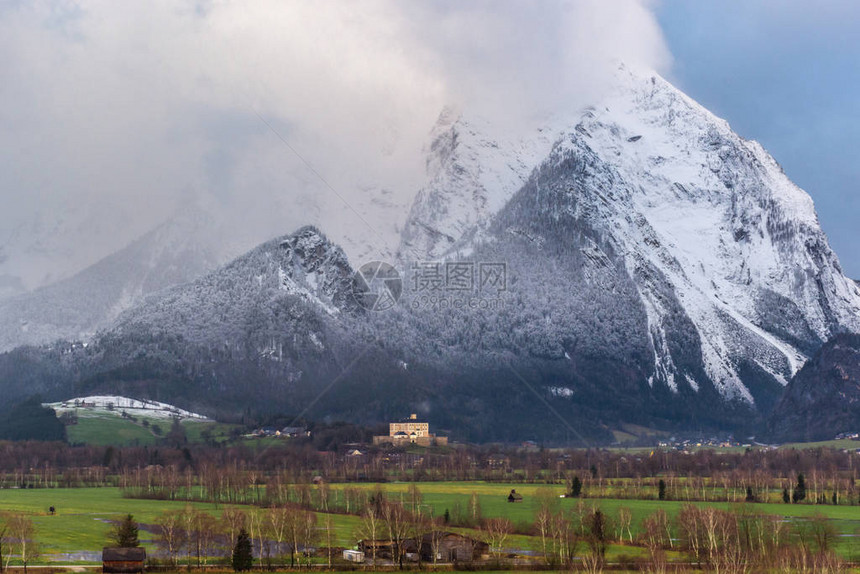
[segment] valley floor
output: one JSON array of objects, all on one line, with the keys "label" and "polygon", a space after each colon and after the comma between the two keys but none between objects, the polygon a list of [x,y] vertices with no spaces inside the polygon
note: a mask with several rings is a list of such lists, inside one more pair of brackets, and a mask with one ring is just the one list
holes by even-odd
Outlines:
[{"label": "valley floor", "polygon": [[[499,555],[509,557],[516,555],[521,565],[543,566],[541,555],[542,541],[533,528],[542,501],[552,494],[558,511],[569,516],[599,508],[607,518],[608,539],[616,541],[606,546],[606,561],[616,567],[645,561],[649,553],[642,540],[646,532],[646,520],[660,510],[672,523],[687,503],[679,501],[557,498],[565,491],[562,486],[484,483],[480,482],[417,483],[421,493],[420,511],[434,517],[461,517],[476,506],[482,518],[508,518],[515,530],[505,539]],[[97,565],[113,521],[131,513],[140,524],[140,538],[150,557],[163,557],[164,553],[156,543],[157,521],[164,512],[193,508],[219,518],[226,506],[211,503],[125,498],[119,487],[88,488],[0,489],[0,513],[19,512],[31,518],[35,528],[33,537],[41,552],[31,565]],[[855,506],[768,503],[740,505],[716,502],[693,502],[696,507],[726,510],[739,508],[760,515],[772,515],[787,523],[805,522],[817,516],[824,517],[833,535],[833,547],[843,560],[854,562],[860,560],[860,510]],[[317,512],[318,546],[325,545],[325,525],[331,526],[330,545],[336,549],[354,548],[361,535],[361,518],[356,515]],[[343,495],[345,489],[372,490],[383,488],[387,499],[408,505],[410,483],[327,485],[333,496]],[[665,559],[679,566],[690,562],[689,555],[671,547],[665,550]],[[474,528],[452,527],[446,529],[481,540],[485,533]],[[522,503],[510,504],[506,498],[513,488],[524,497]],[[316,555],[310,562],[317,567],[323,566],[327,560]],[[625,512],[630,514],[626,529],[619,517]],[[585,545],[580,543],[578,552],[585,553]],[[52,506],[57,510],[53,516],[48,510]],[[210,558],[212,564],[224,559]],[[678,534],[673,532],[672,540],[677,540]]]}]

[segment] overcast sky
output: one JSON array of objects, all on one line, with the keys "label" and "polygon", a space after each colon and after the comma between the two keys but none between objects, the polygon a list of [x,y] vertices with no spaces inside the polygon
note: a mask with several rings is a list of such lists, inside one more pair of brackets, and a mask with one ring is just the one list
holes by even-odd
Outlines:
[{"label": "overcast sky", "polygon": [[[385,241],[394,241],[394,219],[402,219],[424,176],[423,146],[444,105],[477,111],[515,129],[558,107],[576,109],[597,98],[616,59],[664,70],[670,60],[653,13],[638,0],[554,2],[540,3],[492,0],[422,2],[281,0],[230,1],[0,0],[0,249],[0,283],[21,274],[28,288],[59,277],[120,247],[177,211],[200,205],[235,218],[222,235],[224,242],[244,235],[245,247],[308,223],[319,224],[335,241],[364,227],[378,228]],[[359,219],[342,199],[364,214]],[[364,229],[365,239],[380,240]]]},{"label": "overcast sky", "polygon": [[200,206],[232,216],[221,238],[244,246],[313,222],[336,239],[348,233],[370,236],[342,198],[365,214],[363,218],[391,241],[396,223],[383,220],[402,217],[423,176],[423,145],[443,105],[477,110],[516,130],[555,108],[575,109],[598,98],[616,60],[657,69],[745,136],[761,141],[815,200],[824,227],[849,274],[860,277],[857,222],[860,206],[853,191],[858,169],[855,136],[858,132],[858,3],[621,1],[526,2],[485,0],[323,2],[303,0],[117,2],[113,0],[0,0],[0,287],[20,279],[27,288],[61,277],[119,248],[178,211]]},{"label": "overcast sky", "polygon": [[739,0],[662,0],[655,9],[673,61],[670,77],[682,90],[719,116],[724,117],[741,136],[759,141],[781,164],[789,177],[812,196],[822,225],[847,274],[860,280],[860,103],[860,1]]}]

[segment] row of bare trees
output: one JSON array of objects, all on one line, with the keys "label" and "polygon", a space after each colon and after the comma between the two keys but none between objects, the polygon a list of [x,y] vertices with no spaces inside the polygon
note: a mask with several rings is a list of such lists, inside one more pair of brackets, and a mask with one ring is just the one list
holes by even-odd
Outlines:
[{"label": "row of bare trees", "polygon": [[[680,476],[670,473],[652,477],[606,478],[588,472],[574,475],[580,480],[579,490],[582,496],[592,498],[643,499],[659,499],[659,482],[664,484],[664,499],[687,501],[738,502],[748,501],[763,502],[783,502],[783,492],[793,490],[797,480],[797,475],[777,476],[761,470],[745,471],[736,469],[717,472],[710,476]],[[819,504],[857,504],[859,494],[855,474],[836,471],[826,472],[814,469],[806,476],[808,495],[805,502]]]},{"label": "row of bare trees", "polygon": [[330,517],[320,527],[315,513],[292,505],[261,508],[253,507],[241,509],[234,506],[225,506],[218,517],[188,505],[183,509],[164,512],[157,517],[153,529],[156,533],[156,540],[167,562],[174,567],[183,562],[188,566],[206,566],[215,557],[231,557],[241,530],[247,532],[251,539],[254,552],[262,564],[270,567],[274,564],[282,564],[288,559],[291,566],[298,565],[316,543],[323,541],[329,550],[329,564],[331,556],[333,530]]},{"label": "row of bare trees", "polygon": [[[209,480],[206,488],[228,502],[227,498],[238,492],[236,480],[244,481],[248,473],[268,478],[277,474],[288,475],[291,483],[309,482],[318,473],[332,482],[351,482],[479,480],[530,483],[562,483],[570,473],[578,473],[596,493],[614,479],[638,479],[659,476],[708,479],[696,486],[683,484],[677,498],[713,497],[726,487],[722,483],[733,484],[731,495],[743,496],[746,486],[761,492],[778,488],[777,482],[804,473],[809,479],[811,489],[818,483],[821,490],[845,489],[836,482],[856,481],[860,458],[856,452],[831,449],[756,449],[745,452],[682,452],[658,449],[651,453],[598,450],[542,450],[492,446],[460,446],[452,452],[407,453],[400,449],[361,448],[364,453],[356,457],[344,452],[322,452],[303,441],[284,440],[281,444],[258,450],[251,445],[217,446],[190,443],[179,448],[166,445],[155,447],[122,447],[76,446],[46,442],[0,442],[0,486],[56,487],[117,485],[117,475],[125,475],[124,487],[141,488],[144,477],[135,476],[139,468],[154,470],[175,467],[180,475],[188,469],[202,481]],[[207,469],[226,470],[225,476],[212,475]],[[702,485],[711,491],[701,495]]]},{"label": "row of bare trees", "polygon": [[563,511],[557,503],[543,495],[533,527],[534,534],[539,537],[546,563],[550,566],[570,566],[579,562],[587,571],[598,572],[605,566],[605,549],[608,542],[642,545],[647,551],[647,563],[642,565],[647,572],[663,574],[670,568],[667,551],[683,552],[688,558],[687,566],[722,574],[743,574],[762,571],[827,573],[841,571],[846,566],[834,549],[838,535],[832,522],[822,515],[790,521],[783,517],[756,512],[754,506],[739,505],[727,510],[711,506],[685,505],[673,520],[661,509],[644,518],[636,536],[631,528],[633,513],[629,508],[619,507],[616,517],[607,515],[597,506],[580,501],[571,509]]}]

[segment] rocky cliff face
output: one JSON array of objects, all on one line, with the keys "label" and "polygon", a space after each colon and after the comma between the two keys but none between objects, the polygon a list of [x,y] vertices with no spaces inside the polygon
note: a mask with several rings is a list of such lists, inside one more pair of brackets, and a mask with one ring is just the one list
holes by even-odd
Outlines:
[{"label": "rocky cliff face", "polygon": [[774,409],[768,421],[769,438],[780,441],[803,441],[828,440],[842,432],[858,432],[860,428],[860,335],[838,335],[821,347],[792,380],[787,387],[784,395]]}]

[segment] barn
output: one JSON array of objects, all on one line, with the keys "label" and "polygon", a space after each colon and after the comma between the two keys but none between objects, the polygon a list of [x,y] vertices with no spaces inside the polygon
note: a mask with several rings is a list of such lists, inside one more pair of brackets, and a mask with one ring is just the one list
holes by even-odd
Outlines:
[{"label": "barn", "polygon": [[421,559],[427,562],[471,562],[485,559],[489,554],[489,544],[454,532],[433,531],[422,536],[420,547]]},{"label": "barn", "polygon": [[143,573],[146,556],[145,548],[140,547],[125,548],[119,547],[105,547],[102,554],[103,570],[104,574],[120,574]]}]

